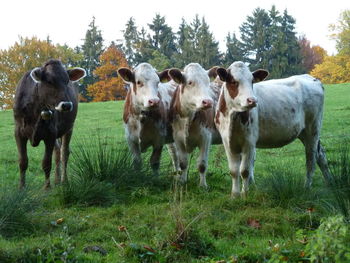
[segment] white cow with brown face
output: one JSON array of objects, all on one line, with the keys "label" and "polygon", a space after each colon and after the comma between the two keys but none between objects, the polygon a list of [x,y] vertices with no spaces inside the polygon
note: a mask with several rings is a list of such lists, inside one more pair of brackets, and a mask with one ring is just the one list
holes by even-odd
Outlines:
[{"label": "white cow with brown face", "polygon": [[218,95],[210,86],[210,80],[209,76],[216,77],[216,67],[206,72],[198,63],[191,63],[185,67],[183,72],[178,69],[169,69],[169,75],[175,82],[179,84],[171,102],[170,117],[173,130],[173,137],[179,154],[181,174],[180,179],[181,182],[187,182],[188,160],[188,154],[198,147],[200,152],[197,162],[198,169],[200,174],[200,186],[207,187],[206,176],[208,161],[209,148],[212,143],[221,143],[221,138],[214,126],[215,106]]},{"label": "white cow with brown face", "polygon": [[321,82],[309,75],[302,75],[294,76],[284,79],[272,80],[256,83],[266,78],[268,72],[264,70],[251,71],[243,62],[234,62],[228,69],[220,68],[216,71],[224,83],[217,107],[215,123],[221,135],[228,160],[230,172],[232,179],[232,197],[240,196],[240,176],[243,180],[242,195],[248,191],[249,179],[254,180],[253,172],[254,168],[255,148],[272,148],[281,147],[290,143],[297,138],[301,140],[305,147],[307,172],[306,183],[307,187],[311,186],[316,160],[325,178],[329,177],[329,172],[326,157],[319,138],[322,120],[324,93]]},{"label": "white cow with brown face", "polygon": [[163,83],[159,80],[166,81],[170,80],[167,69],[159,74],[149,63],[141,63],[133,70],[126,68],[122,68],[118,69],[118,74],[122,77],[124,81],[130,85],[127,95],[124,107],[123,120],[124,120],[126,137],[129,147],[134,159],[134,163],[136,167],[140,167],[141,163],[141,152],[145,152],[149,147],[153,146],[153,151],[150,160],[151,168],[156,176],[159,172],[160,161],[162,149],[164,144],[168,144],[168,149],[173,161],[173,164],[176,171],[178,170],[178,159],[176,150],[172,136],[171,126],[168,120],[169,110],[171,99],[175,91],[177,85],[173,82]]}]

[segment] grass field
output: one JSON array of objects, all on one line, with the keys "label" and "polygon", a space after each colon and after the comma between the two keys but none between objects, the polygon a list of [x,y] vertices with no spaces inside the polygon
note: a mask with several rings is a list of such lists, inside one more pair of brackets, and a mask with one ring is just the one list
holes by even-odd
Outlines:
[{"label": "grass field", "polygon": [[[207,191],[198,188],[199,179],[195,167],[195,161],[191,162],[188,184],[184,187],[178,186],[171,175],[169,158],[166,149],[163,153],[161,177],[157,178],[145,174],[139,175],[139,181],[135,172],[130,172],[130,178],[125,179],[129,184],[122,187],[113,187],[112,198],[94,205],[62,201],[62,186],[47,192],[40,189],[45,179],[40,165],[43,154],[43,142],[36,148],[29,147],[29,168],[27,172],[28,190],[26,200],[34,200],[32,209],[23,213],[26,217],[21,224],[30,226],[9,234],[1,236],[2,212],[6,213],[11,205],[2,209],[0,203],[0,262],[269,262],[309,262],[312,253],[303,240],[303,234],[310,239],[317,233],[320,223],[340,211],[332,208],[332,202],[319,169],[316,170],[313,187],[309,192],[302,188],[305,174],[305,158],[302,144],[298,140],[283,148],[258,150],[255,170],[256,186],[246,199],[230,199],[231,180],[229,176],[223,146],[215,146],[211,148]],[[80,104],[71,146],[73,154],[79,155],[83,146],[94,145],[99,137],[106,147],[121,149],[125,148],[124,129],[122,123],[122,101],[114,102]],[[331,164],[336,164],[340,149],[350,138],[350,83],[325,86],[325,109],[321,140]],[[14,125],[12,111],[0,111],[0,202],[5,203],[8,196],[19,194],[17,190],[18,179],[17,152],[13,134]],[[68,176],[74,177],[74,170],[70,163]],[[117,168],[114,172],[117,178],[120,172]],[[110,189],[110,184],[106,183],[106,189]],[[193,160],[198,156],[194,152]]]}]

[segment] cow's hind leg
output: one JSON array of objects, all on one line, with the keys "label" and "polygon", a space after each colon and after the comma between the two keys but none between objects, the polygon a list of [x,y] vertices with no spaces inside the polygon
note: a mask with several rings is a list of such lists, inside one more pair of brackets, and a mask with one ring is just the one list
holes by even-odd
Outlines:
[{"label": "cow's hind leg", "polygon": [[318,140],[317,149],[317,163],[323,175],[326,182],[329,182],[331,176],[327,160],[324,148],[322,146],[320,140]]},{"label": "cow's hind leg", "polygon": [[52,159],[53,151],[55,144],[55,140],[46,140],[45,143],[45,150],[44,157],[42,161],[42,168],[45,174],[45,182],[44,187],[45,189],[49,189],[51,187],[50,182],[50,175],[52,164]]},{"label": "cow's hind leg", "polygon": [[160,160],[163,147],[164,146],[156,146],[158,147],[154,147],[152,153],[150,160],[150,163],[152,170],[154,176],[159,176]]},{"label": "cow's hind leg", "polygon": [[72,130],[71,130],[65,134],[62,138],[61,149],[61,158],[62,168],[62,173],[61,182],[63,183],[68,182],[67,170],[67,166],[70,153],[70,149],[69,146],[72,135]]},{"label": "cow's hind leg", "polygon": [[19,159],[20,181],[19,179],[19,188],[22,189],[25,187],[25,179],[26,171],[28,167],[27,145],[27,143],[28,139],[21,136],[16,132],[15,137],[18,151]]},{"label": "cow's hind leg", "polygon": [[55,165],[56,163],[55,172],[55,185],[58,185],[61,181],[61,145],[59,139],[57,139],[55,143],[54,151],[55,155]]},{"label": "cow's hind leg", "polygon": [[306,188],[310,188],[312,184],[313,175],[314,175],[316,159],[317,151],[318,137],[318,133],[308,132],[304,130],[300,135],[299,138],[303,143],[305,148],[306,162],[306,169],[307,169],[305,185]]}]

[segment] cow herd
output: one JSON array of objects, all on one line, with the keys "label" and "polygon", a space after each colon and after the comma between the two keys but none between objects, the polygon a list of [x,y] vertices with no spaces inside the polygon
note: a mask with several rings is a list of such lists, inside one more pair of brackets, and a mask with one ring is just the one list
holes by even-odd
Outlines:
[{"label": "cow herd", "polygon": [[[224,144],[230,174],[232,178],[232,197],[246,195],[250,183],[254,181],[254,163],[256,155],[256,148],[272,148],[281,147],[299,138],[305,147],[307,173],[305,186],[310,188],[316,162],[327,180],[329,176],[327,160],[319,139],[322,121],[324,92],[321,82],[309,75],[299,75],[283,79],[263,81],[269,75],[267,71],[261,69],[251,72],[244,62],[234,62],[228,68],[216,67],[206,70],[197,63],[190,63],[182,70],[174,68],[158,72],[149,63],[142,63],[133,69],[119,68],[117,73],[129,86],[124,106],[123,119],[127,143],[132,154],[135,168],[141,167],[141,153],[152,147],[150,165],[154,174],[158,176],[163,145],[167,146],[179,181],[183,183],[187,181],[189,155],[198,147],[197,167],[200,177],[200,186],[207,187],[206,177],[210,148],[211,144]],[[26,73],[17,86],[14,108],[15,126],[15,136],[19,155],[20,187],[25,187],[25,173],[28,166],[28,161],[26,145],[28,140],[36,147],[42,139],[45,144],[45,153],[42,165],[46,177],[45,188],[49,188],[52,157],[54,151],[56,164],[55,179],[56,184],[67,180],[66,170],[69,153],[69,143],[77,110],[77,92],[72,83],[85,76],[85,71],[80,68],[66,70],[58,60],[50,60],[42,66]],[[239,182],[242,177],[242,188]]]}]

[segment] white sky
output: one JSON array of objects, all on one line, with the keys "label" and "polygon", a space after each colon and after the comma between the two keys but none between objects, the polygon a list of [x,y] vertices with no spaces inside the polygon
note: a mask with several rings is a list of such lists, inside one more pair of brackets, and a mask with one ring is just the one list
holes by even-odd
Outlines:
[{"label": "white sky", "polygon": [[223,52],[225,46],[224,41],[228,32],[234,32],[239,36],[239,26],[245,21],[247,16],[252,14],[254,8],[259,7],[270,10],[273,3],[281,13],[287,8],[289,14],[296,18],[296,33],[305,35],[310,40],[312,45],[319,45],[326,49],[330,55],[336,53],[335,41],[329,39],[329,24],[336,22],[341,12],[350,8],[348,0],[334,0],[330,1],[314,0],[227,0],[213,1],[203,0],[199,1],[189,0],[106,0],[91,1],[75,0],[5,0],[1,2],[0,17],[0,49],[5,49],[12,45],[18,40],[18,36],[29,37],[35,36],[45,40],[48,34],[53,43],[68,44],[71,48],[81,44],[93,16],[96,16],[96,24],[102,32],[102,36],[105,40],[104,44],[108,45],[110,41],[122,38],[122,32],[129,17],[133,16],[139,29],[143,26],[148,29],[147,23],[151,22],[156,13],[166,17],[166,23],[172,27],[174,32],[178,29],[182,16],[188,22],[192,21],[195,15],[204,16]]}]

